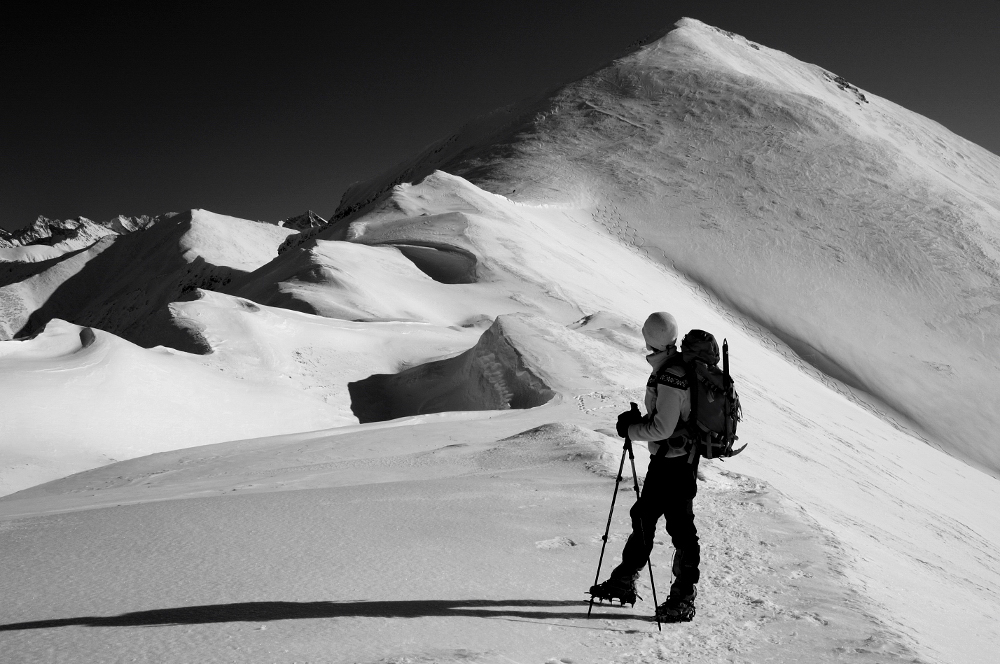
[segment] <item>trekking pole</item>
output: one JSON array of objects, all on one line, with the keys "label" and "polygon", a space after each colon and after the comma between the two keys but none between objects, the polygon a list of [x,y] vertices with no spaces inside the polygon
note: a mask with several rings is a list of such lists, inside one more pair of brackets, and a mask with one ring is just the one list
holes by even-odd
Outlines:
[{"label": "trekking pole", "polygon": [[[599,584],[600,572],[607,543],[619,486],[623,478],[622,473],[627,452],[633,474],[634,489],[638,500],[640,493],[637,478],[631,440],[626,436],[618,472],[611,506],[605,532],[602,538],[602,547],[597,572],[595,576],[594,585]],[[662,632],[662,627],[656,610],[658,606],[650,559],[648,559],[648,566],[654,603],[654,615],[657,622],[658,630]],[[588,610],[588,618],[591,616],[594,596],[591,595]],[[645,542],[644,528],[640,519],[640,536]]]},{"label": "trekking pole", "polygon": [[[602,538],[603,542],[596,575],[594,585],[598,584],[600,575],[600,571],[607,542],[619,485],[623,478],[622,473],[624,466],[626,450],[631,451],[631,442],[626,436],[619,468],[616,478],[616,482],[610,511],[605,533]],[[594,596],[591,594],[588,611],[588,619],[591,615]]]},{"label": "trekking pole", "polygon": [[[640,496],[640,491],[638,483],[631,441],[626,435],[625,449],[627,450],[631,465],[635,493],[638,502]],[[662,628],[658,612],[658,605],[653,577],[651,561],[652,549],[647,561],[654,604],[654,614],[658,627],[658,631],[662,631]],[[644,527],[640,516],[639,522],[640,526],[640,535],[645,543]]]}]

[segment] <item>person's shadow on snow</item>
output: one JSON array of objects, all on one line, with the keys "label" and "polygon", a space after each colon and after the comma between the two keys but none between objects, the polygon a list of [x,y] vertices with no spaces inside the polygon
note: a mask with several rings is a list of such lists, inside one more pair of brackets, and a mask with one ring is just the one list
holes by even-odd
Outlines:
[{"label": "person's shadow on snow", "polygon": [[[550,620],[586,618],[586,601],[517,600],[406,600],[402,601],[384,601],[250,602],[170,608],[127,613],[115,616],[91,616],[23,622],[0,625],[0,631],[43,629],[77,625],[103,627],[155,626],[235,622],[261,622],[283,620],[365,617],[395,618],[450,617],[459,616],[485,618]],[[637,619],[633,610],[624,613],[617,611],[603,611],[593,617],[604,619]],[[553,611],[559,607],[575,607],[572,611]]]}]

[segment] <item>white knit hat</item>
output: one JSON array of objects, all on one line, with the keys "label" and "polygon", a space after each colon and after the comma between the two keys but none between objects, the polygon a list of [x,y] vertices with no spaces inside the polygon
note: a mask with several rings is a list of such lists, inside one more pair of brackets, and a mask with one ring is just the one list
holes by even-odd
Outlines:
[{"label": "white knit hat", "polygon": [[666,312],[654,312],[647,319],[642,328],[642,333],[647,346],[657,350],[664,350],[667,346],[676,345],[678,333],[678,326],[674,317]]}]

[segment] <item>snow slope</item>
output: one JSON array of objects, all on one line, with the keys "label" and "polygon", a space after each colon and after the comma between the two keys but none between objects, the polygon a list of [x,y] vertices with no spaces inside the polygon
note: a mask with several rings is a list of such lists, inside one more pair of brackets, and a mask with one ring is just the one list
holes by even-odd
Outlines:
[{"label": "snow slope", "polygon": [[7,493],[109,462],[176,448],[250,437],[329,428],[356,423],[346,384],[364,378],[374,371],[393,372],[411,363],[433,360],[459,352],[475,341],[476,333],[416,323],[362,324],[318,318],[266,307],[218,293],[199,291],[199,299],[171,305],[180,324],[194,331],[211,352],[206,355],[195,355],[163,347],[145,350],[111,334],[54,320],[33,340],[0,342],[0,405],[0,492]]},{"label": "snow slope", "polygon": [[778,335],[818,368],[868,393],[919,424],[931,441],[996,475],[1000,474],[1000,411],[983,405],[1000,402],[1000,267],[1000,159],[933,122],[854,86],[826,70],[687,18],[669,35],[533,104],[523,115],[498,117],[490,134],[477,123],[406,165],[348,191],[336,216],[357,214],[384,199],[388,184],[441,169],[464,177],[483,188],[525,202],[587,201],[599,207],[608,230],[642,246],[649,256],[694,278],[730,305]]},{"label": "snow slope", "polygon": [[[860,598],[843,587],[839,561],[827,555],[822,542],[764,484],[709,470],[699,498],[700,515],[714,525],[704,531],[707,569],[699,622],[656,630],[635,611],[597,606],[590,621],[580,592],[593,578],[611,487],[605,466],[616,441],[572,425],[546,425],[494,441],[525,424],[531,410],[469,425],[441,421],[335,436],[288,437],[175,452],[108,467],[101,477],[80,477],[33,491],[4,508],[60,507],[73,491],[107,507],[8,522],[5,565],[35,555],[35,563],[19,569],[13,583],[36,590],[5,606],[0,638],[13,656],[54,661],[133,659],[140,661],[347,662],[714,661],[732,656],[744,661],[840,661],[844,655],[858,662],[914,661],[907,639],[865,613]],[[669,544],[658,537],[654,555],[661,595],[669,562]],[[625,509],[618,509],[611,546],[620,547],[626,526]],[[58,583],[62,600],[57,611],[44,599]],[[72,531],[77,552],[72,554],[56,543]]]},{"label": "snow slope", "polygon": [[[813,66],[691,20],[667,37],[538,103],[529,116],[501,113],[347,195],[335,219],[253,255],[218,293],[201,287],[165,307],[164,320],[203,354],[140,348],[109,334],[54,321],[34,340],[0,342],[1,420],[55,396],[0,447],[37,458],[51,429],[57,455],[71,460],[83,433],[115,443],[131,397],[139,396],[132,434],[147,422],[188,421],[191,433],[165,442],[161,453],[107,465],[0,498],[0,651],[15,661],[628,662],[992,662],[1000,648],[1000,484],[978,466],[996,470],[991,410],[970,411],[997,389],[980,381],[991,367],[994,222],[989,199],[997,158]],[[695,507],[706,560],[696,621],[654,631],[650,588],[635,609],[598,606],[588,621],[582,591],[592,583],[621,447],[608,433],[616,414],[641,397],[647,373],[638,327],[650,311],[666,309],[686,328],[704,328],[729,341],[746,418],[739,431],[748,451],[729,462],[705,462]],[[603,572],[608,572],[628,530],[629,483],[621,491]],[[660,599],[669,583],[670,545],[663,540],[652,555]],[[925,363],[928,344],[938,345],[955,377]],[[275,424],[275,430],[224,431],[245,419]],[[162,373],[165,396],[141,394]],[[229,252],[227,232],[217,232],[217,252]],[[640,475],[648,455],[636,449]]]},{"label": "snow slope", "polygon": [[184,353],[164,348],[145,350],[106,332],[54,320],[33,340],[0,343],[0,370],[5,378],[0,385],[3,415],[0,425],[0,488],[5,494],[86,468],[187,445],[298,430],[307,431],[352,422],[321,401],[279,384],[242,381],[217,372]]},{"label": "snow slope", "polygon": [[[217,350],[201,359],[263,375],[292,366],[278,330],[290,323],[356,330],[365,338],[378,326],[419,326],[458,335],[451,354],[428,348],[423,359],[364,374],[420,374],[417,395],[458,384],[451,370],[435,374],[432,363],[460,362],[462,349],[490,352],[504,371],[528,372],[556,394],[539,407],[517,408],[516,400],[478,404],[499,409],[419,414],[385,422],[181,450],[104,467],[3,498],[5,567],[18,570],[3,591],[18,597],[3,613],[0,640],[26,659],[52,647],[70,657],[219,661],[545,661],[550,658],[580,661],[836,661],[846,656],[862,661],[988,662],[1000,644],[994,627],[1000,614],[999,487],[993,478],[933,448],[800,359],[752,322],[719,306],[703,290],[606,233],[599,209],[524,205],[485,192],[459,178],[441,173],[394,191],[394,205],[441,218],[463,206],[478,246],[495,246],[497,274],[525,274],[525,293],[545,283],[569,321],[541,315],[539,301],[525,298],[525,312],[496,323],[515,344],[513,356],[495,353],[494,329],[436,327],[430,323],[345,321],[257,305],[212,292],[180,305]],[[635,610],[600,607],[589,622],[579,595],[593,580],[618,444],[592,432],[612,425],[615,414],[640,397],[646,370],[636,343],[636,324],[648,311],[667,308],[687,327],[700,327],[729,339],[747,417],[740,432],[751,448],[724,466],[707,463],[697,510],[707,558],[700,621],[654,634],[647,619],[650,597]],[[467,289],[507,289],[502,280],[448,285],[463,308],[491,302]],[[612,564],[627,528],[628,493],[622,493],[607,565]],[[73,542],[91,563],[73,572],[78,557],[48,543],[56,537]],[[668,583],[669,546],[656,553],[660,596]],[[427,339],[394,344],[398,331],[381,348],[427,348]],[[501,439],[544,425],[550,428],[523,435],[516,451]],[[366,380],[342,375],[329,396]],[[103,569],[131,570],[121,583],[111,583]],[[497,387],[497,373],[483,372],[475,380]]]}]

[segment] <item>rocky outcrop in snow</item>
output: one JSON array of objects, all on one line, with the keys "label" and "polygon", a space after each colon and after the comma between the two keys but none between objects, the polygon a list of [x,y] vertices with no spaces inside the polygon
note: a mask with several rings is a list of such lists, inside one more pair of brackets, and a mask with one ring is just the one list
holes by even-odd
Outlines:
[{"label": "rocky outcrop in snow", "polygon": [[308,212],[277,222],[279,226],[299,231],[302,231],[313,228],[320,228],[324,227],[328,224],[327,220],[321,217],[311,210],[306,211]]}]

